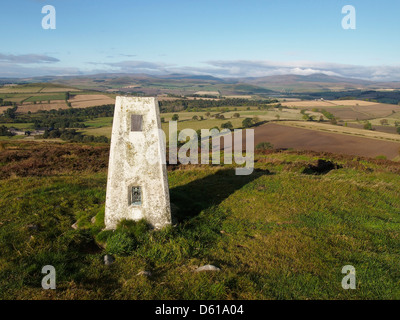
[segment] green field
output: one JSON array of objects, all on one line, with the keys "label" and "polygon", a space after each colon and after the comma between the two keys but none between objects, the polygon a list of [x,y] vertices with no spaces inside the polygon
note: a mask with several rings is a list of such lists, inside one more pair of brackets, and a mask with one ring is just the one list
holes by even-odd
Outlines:
[{"label": "green field", "polygon": [[[171,201],[179,209],[174,211],[175,225],[162,231],[146,231],[145,224],[123,223],[116,232],[102,232],[109,147],[66,144],[14,144],[1,144],[0,167],[0,299],[400,299],[400,293],[400,203],[398,199],[400,192],[399,165],[388,161],[366,160],[337,156],[330,159],[343,167],[322,175],[301,173],[321,156],[315,154],[284,152],[257,156],[256,170],[251,176],[235,176],[230,166],[190,166],[169,172]],[[41,285],[41,267],[52,264],[57,270],[57,290],[42,290]],[[341,288],[342,268],[345,264],[356,267],[357,289],[348,291]],[[196,266],[214,264],[222,270],[215,273],[195,273]],[[106,267],[101,260],[106,252],[114,255],[116,263]],[[142,270],[152,271],[150,277],[136,276]],[[76,231],[70,227],[77,221],[79,227]],[[89,221],[96,216],[94,225]]]},{"label": "green field", "polygon": [[[244,107],[240,107],[235,111],[231,111],[223,113],[225,119],[215,119],[213,115],[221,113],[221,111],[213,109],[212,111],[206,110],[199,112],[186,112],[164,113],[160,115],[166,122],[162,123],[162,127],[168,138],[169,130],[169,126],[168,122],[171,121],[174,114],[179,114],[178,130],[189,129],[197,130],[204,129],[210,129],[214,127],[221,129],[221,125],[224,123],[231,122],[234,128],[242,128],[242,121],[246,118],[251,118],[258,117],[260,121],[276,120],[278,115],[281,120],[301,120],[303,115],[298,110],[288,109],[284,109],[280,111],[276,109],[269,111],[263,110],[259,110],[253,107],[248,110]],[[89,127],[80,131],[88,135],[111,137],[112,123],[112,117],[100,118],[84,122]],[[193,116],[203,116],[204,120],[192,120]],[[235,113],[239,113],[241,117],[237,118],[232,117]],[[206,112],[210,112],[210,117],[206,116]]]},{"label": "green field", "polygon": [[45,102],[55,100],[64,100],[65,98],[65,94],[63,93],[60,93],[56,94],[43,94],[31,96],[31,97],[23,101],[26,102],[38,102],[40,101]]},{"label": "green field", "polygon": [[30,84],[18,85],[12,86],[0,87],[0,98],[5,100],[19,103],[28,102],[41,102],[47,103],[48,100],[52,101],[57,100],[65,100],[65,93],[68,91],[74,92],[79,90],[75,88],[66,86],[49,83],[34,83]]},{"label": "green field", "polygon": [[93,128],[108,127],[111,125],[112,125],[113,117],[100,117],[102,118],[97,118],[93,120],[85,121],[85,125],[89,127],[89,128]]},{"label": "green field", "polygon": [[34,129],[34,124],[32,123],[14,123],[8,124],[10,123],[6,123],[4,124],[0,124],[10,128],[12,127],[18,129]]}]

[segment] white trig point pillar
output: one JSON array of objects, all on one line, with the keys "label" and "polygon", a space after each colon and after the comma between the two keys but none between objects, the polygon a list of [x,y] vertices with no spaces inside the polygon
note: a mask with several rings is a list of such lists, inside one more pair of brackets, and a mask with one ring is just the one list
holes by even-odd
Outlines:
[{"label": "white trig point pillar", "polygon": [[136,220],[144,219],[157,230],[171,224],[171,214],[167,173],[165,161],[164,137],[161,128],[158,102],[155,98],[117,97],[115,108],[111,141],[105,212],[105,221],[106,229],[115,229],[119,221],[124,219],[131,220]]}]

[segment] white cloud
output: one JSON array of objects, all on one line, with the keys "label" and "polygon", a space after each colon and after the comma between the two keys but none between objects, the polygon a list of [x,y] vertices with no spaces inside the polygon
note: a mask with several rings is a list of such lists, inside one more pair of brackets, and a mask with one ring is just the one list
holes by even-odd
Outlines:
[{"label": "white cloud", "polygon": [[60,61],[56,58],[45,55],[29,54],[21,55],[1,54],[0,52],[0,62],[6,62],[20,64],[44,63],[51,63],[58,62]]},{"label": "white cloud", "polygon": [[84,69],[78,68],[58,67],[51,65],[60,61],[56,58],[45,55],[30,54],[22,55],[9,55],[0,53],[0,77],[26,77],[48,75],[75,75],[99,73],[143,73],[157,75],[176,73],[196,75],[210,75],[223,78],[228,77],[238,78],[241,77],[256,77],[291,74],[298,75],[310,75],[320,73],[332,76],[337,76],[377,81],[400,81],[400,66],[365,66],[342,64],[326,62],[304,61],[273,61],[251,60],[218,60],[206,61],[200,67],[173,65],[160,62],[156,62],[133,60],[128,60],[116,62],[88,62],[87,65],[96,67],[89,67]]},{"label": "white cloud", "polygon": [[213,71],[220,76],[232,76],[251,77],[268,76],[289,74],[302,75],[308,75],[320,73],[332,76],[337,76],[377,81],[387,81],[400,80],[400,66],[365,66],[351,65],[323,62],[301,61],[287,61],[283,62],[271,61],[261,61],[243,60],[227,61],[218,60],[205,62],[217,69]]}]

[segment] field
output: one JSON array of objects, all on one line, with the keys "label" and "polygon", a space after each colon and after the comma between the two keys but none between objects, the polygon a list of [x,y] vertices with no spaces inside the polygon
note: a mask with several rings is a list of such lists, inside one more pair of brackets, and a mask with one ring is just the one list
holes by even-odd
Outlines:
[{"label": "field", "polygon": [[67,109],[69,108],[67,104],[66,104],[64,100],[54,100],[49,103],[35,103],[37,104],[29,103],[25,103],[21,105],[19,105],[17,111],[21,113],[28,113],[29,111],[33,113],[36,112],[43,110],[49,110],[56,109],[54,110],[63,109]]},{"label": "field", "polygon": [[[113,95],[98,94],[98,92],[90,91],[83,91],[79,89],[65,86],[48,83],[44,83],[42,84],[36,84],[9,86],[0,88],[0,98],[7,101],[15,102],[18,108],[18,112],[22,113],[35,112],[42,110],[63,109],[69,108],[65,100],[67,91],[69,92],[71,98],[67,101],[71,103],[72,107],[81,108],[116,103]],[[11,107],[0,107],[0,113],[1,113]]]},{"label": "field", "polygon": [[[169,126],[168,122],[171,121],[174,114],[179,114],[178,130],[189,129],[197,130],[204,129],[210,129],[216,127],[220,129],[223,123],[231,122],[234,128],[242,128],[242,121],[246,118],[258,117],[260,121],[276,120],[277,114],[283,120],[300,120],[302,116],[299,110],[287,109],[280,111],[276,109],[269,111],[259,110],[253,107],[249,109],[242,107],[238,107],[231,111],[222,113],[226,119],[217,119],[213,116],[222,112],[216,108],[210,110],[210,116],[206,116],[207,110],[202,111],[204,112],[189,112],[167,113],[162,113],[161,116],[166,122],[162,123],[162,127],[168,138],[169,130]],[[102,118],[98,120],[84,122],[89,127],[82,131],[85,134],[97,136],[103,135],[107,137],[111,137],[111,132],[112,118]],[[199,117],[203,116],[204,120],[191,120],[195,116]],[[239,113],[241,117],[237,118],[233,117],[234,113]]]},{"label": "field", "polygon": [[[375,138],[366,138],[369,136],[360,136],[364,131],[368,134],[371,131],[353,129],[347,134],[340,131],[341,127],[325,125],[321,125],[318,131],[316,128],[308,129],[306,125],[299,127],[292,126],[300,123],[289,123],[286,125],[268,124],[255,128],[255,145],[261,142],[267,141],[273,144],[277,148],[292,148],[296,150],[308,150],[369,157],[385,156],[389,159],[399,159],[400,151],[400,136],[392,135],[398,139],[397,142],[385,141]],[[330,131],[331,127],[337,132]],[[386,134],[380,133],[381,138]],[[372,132],[374,135],[379,133]]]},{"label": "field", "polygon": [[[388,126],[390,125],[378,125],[379,121],[371,121],[372,125],[373,123],[373,128],[378,132],[390,133],[391,134],[397,135],[396,128],[394,125]],[[363,129],[364,125],[361,123],[357,123],[351,122],[346,125],[349,127],[357,128],[359,129]]]},{"label": "field", "polygon": [[[400,164],[389,161],[337,156],[307,152],[272,152],[256,155],[256,171],[250,176],[235,176],[230,166],[180,166],[169,170],[171,202],[178,208],[174,210],[175,225],[160,232],[146,231],[145,224],[124,224],[113,234],[102,233],[108,157],[108,145],[87,146],[74,144],[9,142],[1,144],[0,167],[0,299],[396,299],[400,298],[399,266],[400,242],[399,224]],[[57,290],[41,289],[42,267],[51,264],[57,270]],[[355,266],[357,274],[357,290],[343,290],[341,286],[343,275],[340,270],[346,265]],[[304,172],[321,157],[336,163],[341,168],[319,175]],[[196,266],[214,264],[222,270],[214,273],[195,273]],[[102,260],[105,253],[113,254],[117,261],[110,266],[105,266]],[[114,241],[121,238],[134,245],[127,252],[125,242]],[[136,275],[143,270],[151,271],[150,277]],[[70,226],[77,221],[79,226],[76,231]]]},{"label": "field", "polygon": [[79,89],[75,88],[70,88],[56,85],[48,83],[44,83],[42,84],[37,84],[21,85],[2,87],[0,89],[0,93],[14,94],[23,93],[47,93],[68,92],[76,92],[80,91]]},{"label": "field", "polygon": [[357,136],[362,137],[381,140],[386,141],[400,142],[400,137],[398,134],[394,134],[382,132],[371,130],[359,129],[355,128],[347,127],[343,125],[332,125],[328,123],[296,121],[281,121],[280,124],[284,125],[293,126],[297,127],[311,130],[315,130],[334,133]]},{"label": "field", "polygon": [[367,120],[391,116],[394,112],[400,112],[400,106],[396,105],[377,103],[359,100],[347,100],[321,101],[302,101],[282,102],[283,106],[300,108],[308,110],[319,109],[324,109],[333,114],[336,118],[344,120]]},{"label": "field", "polygon": [[331,107],[335,105],[328,101],[316,100],[310,100],[308,101],[299,101],[281,102],[282,106],[288,107],[305,108],[316,108],[314,107],[320,108]]},{"label": "field", "polygon": [[83,108],[102,105],[109,104],[114,104],[116,100],[105,95],[91,94],[89,95],[77,95],[75,96],[71,99],[69,101],[72,105],[73,108]]}]

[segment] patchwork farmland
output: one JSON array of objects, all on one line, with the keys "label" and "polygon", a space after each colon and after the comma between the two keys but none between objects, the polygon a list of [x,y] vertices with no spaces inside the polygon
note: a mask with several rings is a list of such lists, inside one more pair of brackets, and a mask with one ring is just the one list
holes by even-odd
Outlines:
[{"label": "patchwork farmland", "polygon": [[[0,98],[5,101],[9,101],[13,103],[17,106],[17,112],[23,113],[64,109],[73,108],[84,108],[108,104],[113,104],[115,101],[115,95],[100,94],[94,91],[83,91],[80,89],[45,83],[46,84],[35,84],[8,86],[0,88]],[[0,114],[7,110],[10,106],[0,106]]]}]

